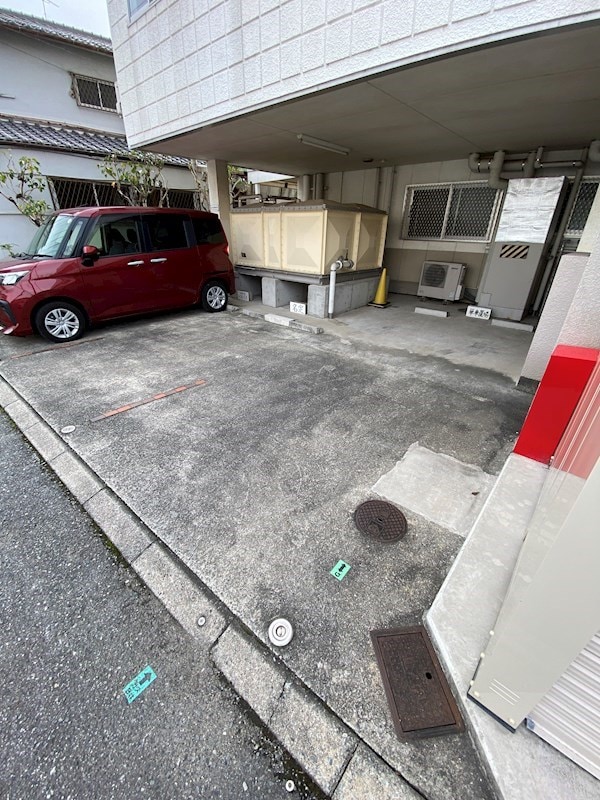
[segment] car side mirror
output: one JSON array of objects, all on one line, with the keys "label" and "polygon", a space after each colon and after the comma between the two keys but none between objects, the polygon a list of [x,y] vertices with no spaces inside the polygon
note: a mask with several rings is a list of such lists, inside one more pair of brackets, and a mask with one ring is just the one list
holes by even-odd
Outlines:
[{"label": "car side mirror", "polygon": [[100,254],[98,248],[92,245],[87,245],[83,247],[82,262],[84,266],[92,266],[97,259],[98,259]]}]

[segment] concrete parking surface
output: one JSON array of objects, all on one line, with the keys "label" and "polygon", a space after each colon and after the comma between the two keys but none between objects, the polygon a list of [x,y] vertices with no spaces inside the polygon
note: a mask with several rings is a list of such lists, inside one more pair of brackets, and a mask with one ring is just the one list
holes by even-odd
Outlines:
[{"label": "concrete parking surface", "polygon": [[[0,493],[0,634],[2,702],[0,709],[0,796],[5,800],[34,800],[48,798],[87,800],[195,800],[200,797],[216,800],[273,800],[287,796],[285,782],[293,779],[297,797],[316,800],[323,795],[308,788],[288,757],[250,716],[211,665],[205,649],[186,634],[127,566],[108,547],[97,527],[24,441],[6,415],[0,410],[0,449],[5,467]],[[129,706],[122,688],[149,663],[157,679]]]},{"label": "concrete parking surface", "polygon": [[[483,799],[492,796],[468,733],[402,744],[394,733],[369,637],[372,629],[420,623],[463,541],[456,533],[407,509],[409,532],[399,544],[383,546],[365,539],[354,527],[352,512],[415,443],[496,475],[504,462],[531,400],[500,374],[332,336],[298,333],[234,313],[210,315],[192,311],[105,326],[71,347],[49,347],[38,339],[2,339],[0,373],[57,432],[71,424],[76,430],[63,436],[76,453],[260,640],[266,643],[268,624],[281,615],[293,622],[297,636],[279,655],[298,678],[419,793],[430,800]],[[347,577],[339,583],[328,573],[340,558],[352,565]],[[182,387],[189,388],[98,420],[101,415]]]}]

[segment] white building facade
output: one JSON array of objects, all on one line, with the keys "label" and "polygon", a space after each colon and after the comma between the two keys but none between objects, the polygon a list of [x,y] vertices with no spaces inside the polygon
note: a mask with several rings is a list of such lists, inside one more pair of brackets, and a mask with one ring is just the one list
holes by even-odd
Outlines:
[{"label": "white building facade", "polygon": [[[9,157],[15,165],[23,155],[37,159],[49,186],[43,197],[51,208],[62,208],[71,206],[122,203],[97,167],[105,155],[113,152],[126,155],[128,151],[120,105],[110,40],[48,21],[0,9],[0,61],[3,73],[2,91],[0,95],[0,170],[4,170]],[[0,198],[0,244],[8,243],[16,250],[25,249],[36,227],[4,198]],[[189,205],[193,202],[194,182],[184,160],[171,157],[165,175],[174,201]]]}]

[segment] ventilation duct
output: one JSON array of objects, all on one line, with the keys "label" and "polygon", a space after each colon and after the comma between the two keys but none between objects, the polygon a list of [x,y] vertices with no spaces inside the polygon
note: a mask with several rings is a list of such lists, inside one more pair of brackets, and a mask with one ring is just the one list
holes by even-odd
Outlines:
[{"label": "ventilation duct", "polygon": [[600,140],[595,140],[590,143],[588,154],[589,161],[596,162],[600,162]]}]

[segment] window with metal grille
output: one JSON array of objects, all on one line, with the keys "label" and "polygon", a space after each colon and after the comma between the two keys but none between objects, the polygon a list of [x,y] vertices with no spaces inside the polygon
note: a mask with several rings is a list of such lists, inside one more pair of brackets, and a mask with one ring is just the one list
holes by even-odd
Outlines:
[{"label": "window with metal grille", "polygon": [[578,193],[567,226],[565,233],[565,237],[581,237],[597,192],[600,179],[591,179],[587,180],[583,180],[579,187]]},{"label": "window with metal grille", "polygon": [[[55,209],[73,208],[87,206],[121,206],[126,205],[125,200],[110,183],[68,179],[55,177],[49,177],[49,183],[54,202]],[[199,199],[197,193],[193,191],[170,189],[163,203],[166,207],[188,209],[199,209]],[[149,199],[148,206],[159,202],[160,193],[158,189]],[[127,186],[123,185],[123,190],[127,193]]]},{"label": "window with metal grille", "polygon": [[[185,190],[169,189],[163,197],[162,207],[189,209],[196,209],[200,210],[198,197],[196,192]],[[148,199],[148,206],[157,206],[160,201],[161,191],[158,188],[151,193]]]},{"label": "window with metal grille", "polygon": [[192,191],[169,189],[167,195],[167,203],[169,208],[194,209],[200,210],[198,193]]},{"label": "window with metal grille", "polygon": [[73,92],[78,105],[116,112],[117,110],[117,100],[115,84],[111,82],[99,80],[94,78],[75,75],[73,77]]},{"label": "window with metal grille", "polygon": [[406,209],[403,233],[403,239],[462,239],[488,241],[491,236],[502,192],[482,183],[469,183],[467,184],[444,184],[407,187]]},{"label": "window with metal grille", "polygon": [[74,208],[88,206],[120,206],[125,205],[125,201],[109,183],[67,179],[55,177],[49,177],[49,184],[56,209]]}]

